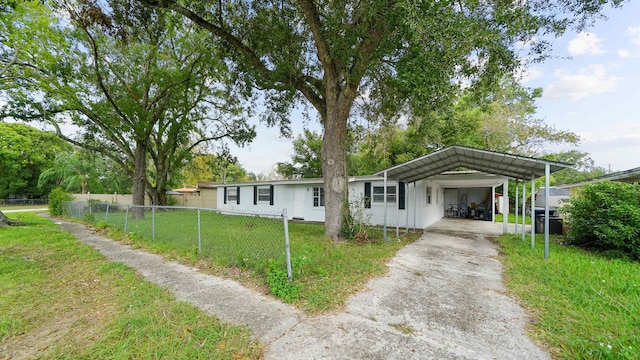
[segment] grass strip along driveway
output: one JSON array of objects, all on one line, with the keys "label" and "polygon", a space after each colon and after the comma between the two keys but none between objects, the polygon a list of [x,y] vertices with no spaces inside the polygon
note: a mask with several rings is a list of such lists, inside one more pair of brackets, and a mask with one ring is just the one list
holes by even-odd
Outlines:
[{"label": "grass strip along driveway", "polygon": [[531,250],[529,242],[522,242],[511,234],[498,239],[505,255],[502,259],[507,286],[513,294],[520,298],[524,307],[534,316],[528,333],[531,337],[547,344],[553,358],[572,359],[640,359],[640,263],[633,261],[607,258],[578,248],[559,245],[563,237],[553,237],[550,242],[549,261],[543,261],[543,235],[537,235],[535,250]]},{"label": "grass strip along driveway", "polygon": [[271,294],[311,315],[333,311],[342,308],[348,296],[362,289],[367,280],[383,275],[387,270],[386,264],[402,247],[418,239],[422,233],[410,232],[399,239],[384,241],[381,229],[368,229],[366,241],[350,241],[336,242],[324,238],[324,225],[318,224],[290,222],[289,227],[293,282],[287,280],[283,223],[276,219],[263,219],[253,216],[215,214],[215,212],[203,212],[203,248],[202,254],[197,251],[196,210],[174,210],[155,213],[156,232],[153,240],[151,213],[147,213],[144,219],[129,220],[126,234],[122,230],[124,213],[109,213],[108,225],[96,216],[94,225],[104,230],[106,236],[184,264],[196,267],[202,272],[233,279],[265,294]]},{"label": "grass strip along driveway", "polygon": [[129,268],[119,263],[110,262],[88,246],[82,245],[71,235],[62,231],[50,221],[26,213],[16,214],[12,218],[28,222],[28,226],[0,228],[0,343],[0,359],[19,358],[107,358],[256,359],[262,357],[262,350],[245,328],[229,326],[185,303],[176,301],[168,292],[141,279]]}]

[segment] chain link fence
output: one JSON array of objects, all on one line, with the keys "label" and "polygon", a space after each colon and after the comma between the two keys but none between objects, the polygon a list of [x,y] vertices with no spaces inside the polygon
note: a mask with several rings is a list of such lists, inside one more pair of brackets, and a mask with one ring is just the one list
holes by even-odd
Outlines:
[{"label": "chain link fence", "polygon": [[39,198],[35,199],[0,199],[0,205],[3,206],[19,206],[44,205],[44,206],[48,205],[49,200],[45,198]]},{"label": "chain link fence", "polygon": [[63,215],[91,222],[105,222],[108,226],[121,228],[125,231],[156,242],[170,244],[178,248],[191,250],[214,260],[221,266],[236,266],[252,269],[264,269],[272,262],[286,264],[288,277],[291,281],[291,267],[288,226],[286,210],[276,213],[249,213],[225,210],[179,207],[121,205],[93,201],[63,202]]}]

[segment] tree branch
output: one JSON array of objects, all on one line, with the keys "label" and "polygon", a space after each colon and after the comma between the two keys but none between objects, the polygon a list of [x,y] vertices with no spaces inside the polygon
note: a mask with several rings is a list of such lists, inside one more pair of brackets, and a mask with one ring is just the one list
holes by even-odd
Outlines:
[{"label": "tree branch", "polygon": [[[289,85],[302,93],[324,117],[326,113],[325,104],[323,100],[324,92],[324,88],[321,81],[317,79],[311,81],[312,77],[303,75],[295,76],[278,76],[276,79],[274,72],[268,69],[266,65],[255,52],[240,39],[222,27],[215,24],[205,19],[190,9],[180,5],[174,0],[138,0],[150,5],[163,8],[172,9],[223,40],[236,50],[246,60],[246,64],[250,66],[264,79]],[[270,84],[269,87],[276,89],[278,88],[277,84]],[[317,14],[314,4],[310,3],[313,11]],[[326,54],[329,55],[328,46],[325,41]]]}]

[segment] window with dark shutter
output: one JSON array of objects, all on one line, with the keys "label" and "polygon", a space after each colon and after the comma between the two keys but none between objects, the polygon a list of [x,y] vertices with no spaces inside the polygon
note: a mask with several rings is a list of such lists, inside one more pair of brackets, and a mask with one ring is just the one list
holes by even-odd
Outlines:
[{"label": "window with dark shutter", "polygon": [[236,187],[237,195],[236,202],[239,206],[240,202],[240,187],[238,187],[240,186]]},{"label": "window with dark shutter", "polygon": [[270,187],[270,205],[274,205],[274,187],[272,184]]},{"label": "window with dark shutter", "polygon": [[257,186],[253,186],[253,204],[256,205],[257,205],[258,193],[258,188]]},{"label": "window with dark shutter", "polygon": [[226,187],[222,188],[224,189],[223,200],[224,204],[227,204],[227,189]]}]

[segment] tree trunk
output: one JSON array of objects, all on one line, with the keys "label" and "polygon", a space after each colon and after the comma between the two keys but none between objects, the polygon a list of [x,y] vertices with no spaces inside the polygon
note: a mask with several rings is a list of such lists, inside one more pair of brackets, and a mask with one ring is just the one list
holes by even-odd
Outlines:
[{"label": "tree trunk", "polygon": [[25,223],[23,222],[18,221],[10,219],[1,211],[0,212],[0,227],[7,226],[18,226],[25,225]]},{"label": "tree trunk", "polygon": [[132,218],[137,219],[144,219],[144,207],[146,180],[146,171],[147,139],[143,140],[137,140],[136,143],[134,165],[135,166],[134,171],[132,193],[132,204],[137,206],[132,208]]},{"label": "tree trunk", "polygon": [[[344,219],[344,215],[345,207],[348,202],[348,193],[347,172],[345,148],[348,112],[334,94],[327,94],[335,96],[327,96],[327,112],[324,121],[324,129],[322,149],[321,151],[322,157],[324,185],[325,205],[325,236],[334,240],[341,240],[341,231]],[[332,101],[328,99],[337,99]]]}]

